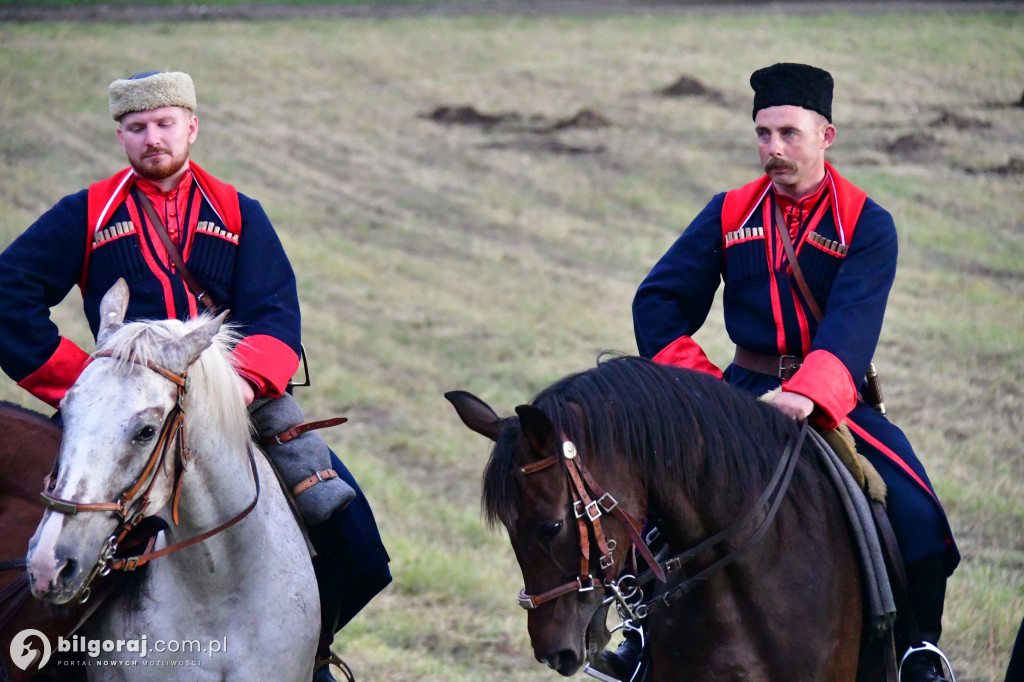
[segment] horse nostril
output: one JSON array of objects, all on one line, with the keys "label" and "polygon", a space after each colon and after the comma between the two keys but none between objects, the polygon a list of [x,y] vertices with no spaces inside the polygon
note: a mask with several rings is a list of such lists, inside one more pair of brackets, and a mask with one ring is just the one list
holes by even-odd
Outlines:
[{"label": "horse nostril", "polygon": [[567,649],[557,652],[554,656],[542,658],[539,658],[540,662],[544,663],[554,670],[565,676],[572,674],[578,666],[578,656],[572,651]]},{"label": "horse nostril", "polygon": [[77,565],[77,561],[72,558],[66,558],[64,565],[59,572],[58,577],[64,579],[71,577],[75,572]]}]

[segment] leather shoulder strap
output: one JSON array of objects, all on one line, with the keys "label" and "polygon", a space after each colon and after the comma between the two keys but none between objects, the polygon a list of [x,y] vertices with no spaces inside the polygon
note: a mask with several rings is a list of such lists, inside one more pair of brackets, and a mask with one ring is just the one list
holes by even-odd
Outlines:
[{"label": "leather shoulder strap", "polygon": [[792,270],[793,278],[796,282],[802,298],[810,310],[816,321],[820,323],[823,318],[823,314],[807,284],[798,261],[792,241],[778,205],[772,196],[776,225],[788,260]]},{"label": "leather shoulder strap", "polygon": [[179,251],[171,238],[148,197],[141,191],[132,193],[138,203],[142,207],[161,241],[171,260],[191,290],[196,293],[198,299],[208,310],[212,310],[217,306],[205,290],[195,279],[187,268]]}]

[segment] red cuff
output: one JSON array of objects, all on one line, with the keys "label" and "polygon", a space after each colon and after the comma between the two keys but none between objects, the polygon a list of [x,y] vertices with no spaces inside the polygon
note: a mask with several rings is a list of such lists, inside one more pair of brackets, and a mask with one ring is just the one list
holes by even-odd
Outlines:
[{"label": "red cuff", "polygon": [[709,360],[700,346],[689,336],[681,336],[657,353],[653,358],[653,362],[696,370],[712,375],[719,379],[723,378],[723,372]]},{"label": "red cuff", "polygon": [[17,384],[39,399],[57,409],[61,400],[91,360],[90,356],[73,342],[66,338],[61,337],[58,347],[51,356],[41,367]]},{"label": "red cuff", "polygon": [[856,406],[857,398],[856,387],[846,366],[832,353],[822,350],[816,350],[808,354],[800,368],[783,386],[784,390],[800,394],[812,400],[821,414],[815,421],[825,428],[834,429],[844,420],[849,412]]},{"label": "red cuff", "polygon": [[297,370],[299,363],[299,357],[288,345],[269,335],[254,335],[244,338],[235,348],[232,355],[237,372],[256,386],[256,397],[280,397],[286,389],[288,382]]}]

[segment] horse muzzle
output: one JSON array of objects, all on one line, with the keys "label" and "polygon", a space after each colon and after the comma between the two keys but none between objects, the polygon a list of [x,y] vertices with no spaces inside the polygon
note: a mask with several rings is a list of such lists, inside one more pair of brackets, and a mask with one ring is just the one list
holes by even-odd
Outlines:
[{"label": "horse muzzle", "polygon": [[580,667],[583,661],[576,651],[567,648],[556,652],[551,653],[542,657],[540,653],[535,653],[537,660],[565,677],[569,677],[575,674]]},{"label": "horse muzzle", "polygon": [[585,663],[599,655],[610,638],[606,623],[608,608],[608,602],[581,602],[574,598],[563,597],[541,614],[532,613],[528,617],[528,626],[536,659],[566,677],[574,675]]},{"label": "horse muzzle", "polygon": [[85,559],[79,548],[70,546],[62,540],[63,518],[58,515],[53,515],[42,523],[30,541],[26,560],[30,588],[33,596],[41,600],[57,604],[67,603],[73,599],[83,590],[95,563],[93,559]]},{"label": "horse muzzle", "polygon": [[59,548],[53,555],[44,558],[40,552],[29,552],[27,571],[32,595],[38,599],[56,604],[63,604],[72,600],[82,589],[88,566],[84,571],[80,562]]}]

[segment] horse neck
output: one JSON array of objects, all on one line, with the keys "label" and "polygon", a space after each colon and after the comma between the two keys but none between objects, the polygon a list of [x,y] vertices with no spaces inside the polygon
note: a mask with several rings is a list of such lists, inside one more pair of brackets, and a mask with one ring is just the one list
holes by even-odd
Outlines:
[{"label": "horse neck", "polygon": [[692,483],[676,479],[660,479],[650,486],[649,503],[651,516],[670,545],[682,549],[691,547],[736,521],[746,511],[725,502],[722,494],[711,486],[702,486],[700,482]]},{"label": "horse neck", "polygon": [[[206,532],[230,520],[245,510],[258,494],[248,448],[253,446],[248,442],[215,430],[203,430],[192,428],[187,431],[187,440],[191,458],[182,476],[177,525],[173,523],[168,531],[168,542],[179,542]],[[234,562],[259,544],[260,536],[269,532],[267,525],[259,523],[244,523],[244,533],[237,532],[242,526],[234,526],[194,546],[215,562],[225,561]],[[250,516],[260,517],[264,505],[258,505]],[[171,508],[164,509],[164,517],[170,519]],[[262,484],[262,495],[267,495],[269,486]]]}]

